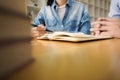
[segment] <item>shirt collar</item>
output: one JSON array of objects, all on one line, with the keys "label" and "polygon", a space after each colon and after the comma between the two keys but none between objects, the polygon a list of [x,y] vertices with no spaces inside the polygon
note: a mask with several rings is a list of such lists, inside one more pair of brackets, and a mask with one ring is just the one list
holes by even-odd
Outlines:
[{"label": "shirt collar", "polygon": [[[67,0],[66,6],[67,5],[68,6],[72,6],[72,4],[73,0]],[[57,7],[56,0],[54,0],[54,1],[52,5],[55,9]]]}]

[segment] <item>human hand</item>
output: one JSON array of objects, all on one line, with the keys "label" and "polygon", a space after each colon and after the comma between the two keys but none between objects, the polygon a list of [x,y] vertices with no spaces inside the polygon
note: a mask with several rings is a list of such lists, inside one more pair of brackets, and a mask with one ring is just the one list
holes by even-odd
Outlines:
[{"label": "human hand", "polygon": [[45,34],[46,33],[48,32],[44,30],[46,30],[45,26],[41,25],[37,26],[39,27],[32,27],[31,31],[32,33],[32,35],[34,38],[39,37]]},{"label": "human hand", "polygon": [[94,36],[100,35],[101,31],[98,29],[102,26],[99,22],[99,21],[103,21],[103,18],[98,18],[97,21],[94,22],[90,25],[92,26],[90,30],[91,31],[91,35],[96,35]]},{"label": "human hand", "polygon": [[103,17],[104,21],[98,21],[100,22],[98,23],[103,25],[98,29],[102,31],[104,31],[100,33],[100,35],[111,36],[111,37],[120,38],[120,19],[112,18],[104,18]]}]

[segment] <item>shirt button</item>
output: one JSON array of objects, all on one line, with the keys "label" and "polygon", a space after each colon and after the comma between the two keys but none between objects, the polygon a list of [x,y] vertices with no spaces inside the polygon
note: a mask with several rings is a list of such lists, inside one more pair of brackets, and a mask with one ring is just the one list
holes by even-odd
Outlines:
[{"label": "shirt button", "polygon": [[65,26],[61,25],[62,28]]}]

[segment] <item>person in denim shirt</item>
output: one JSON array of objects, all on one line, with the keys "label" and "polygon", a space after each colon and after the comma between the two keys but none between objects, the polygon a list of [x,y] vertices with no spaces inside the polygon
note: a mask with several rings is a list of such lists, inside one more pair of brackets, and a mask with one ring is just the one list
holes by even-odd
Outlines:
[{"label": "person in denim shirt", "polygon": [[90,23],[89,16],[87,11],[85,5],[80,2],[77,2],[73,0],[48,0],[47,5],[47,6],[42,7],[36,18],[34,20],[32,24],[34,25],[32,26],[36,26],[40,28],[36,30],[42,31],[40,30],[46,30],[54,32],[56,31],[60,31],[75,32],[82,32],[86,34],[89,34],[90,32],[90,26],[91,28]]}]

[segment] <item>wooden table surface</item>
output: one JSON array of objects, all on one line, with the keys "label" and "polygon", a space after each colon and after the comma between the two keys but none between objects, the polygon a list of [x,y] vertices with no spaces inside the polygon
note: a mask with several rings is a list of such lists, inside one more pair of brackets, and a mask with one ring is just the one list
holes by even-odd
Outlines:
[{"label": "wooden table surface", "polygon": [[10,76],[8,80],[120,80],[120,39],[111,39],[107,40],[104,40],[87,42],[77,43],[64,42],[54,41],[44,41],[40,40],[32,42],[33,50],[33,56],[35,59],[35,61],[34,62],[18,72],[17,72]]}]

